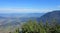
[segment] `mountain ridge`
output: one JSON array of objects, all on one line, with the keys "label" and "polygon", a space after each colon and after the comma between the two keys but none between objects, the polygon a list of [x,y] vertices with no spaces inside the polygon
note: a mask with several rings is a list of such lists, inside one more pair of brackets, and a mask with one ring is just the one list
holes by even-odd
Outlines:
[{"label": "mountain ridge", "polygon": [[49,12],[40,17],[40,21],[41,20],[44,22],[49,21],[47,22],[52,22],[53,19],[56,19],[54,20],[60,23],[60,10],[56,10],[52,12]]}]

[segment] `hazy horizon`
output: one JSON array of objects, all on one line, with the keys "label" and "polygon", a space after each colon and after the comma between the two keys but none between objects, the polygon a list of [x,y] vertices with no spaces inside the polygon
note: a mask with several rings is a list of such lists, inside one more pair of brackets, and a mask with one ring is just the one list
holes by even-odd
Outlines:
[{"label": "hazy horizon", "polygon": [[54,10],[60,10],[60,0],[0,0],[0,13],[45,13],[50,12]]}]

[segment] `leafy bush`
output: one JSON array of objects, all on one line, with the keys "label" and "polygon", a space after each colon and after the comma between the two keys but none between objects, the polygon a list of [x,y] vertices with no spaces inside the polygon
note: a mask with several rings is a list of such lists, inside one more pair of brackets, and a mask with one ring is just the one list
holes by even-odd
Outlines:
[{"label": "leafy bush", "polygon": [[31,20],[27,22],[22,25],[21,28],[23,30],[19,31],[19,29],[16,29],[14,33],[60,33],[60,25],[58,24],[54,21],[51,22],[53,23],[48,23],[48,22],[47,20],[45,24],[43,24],[42,20],[40,23],[36,21],[31,21]]}]

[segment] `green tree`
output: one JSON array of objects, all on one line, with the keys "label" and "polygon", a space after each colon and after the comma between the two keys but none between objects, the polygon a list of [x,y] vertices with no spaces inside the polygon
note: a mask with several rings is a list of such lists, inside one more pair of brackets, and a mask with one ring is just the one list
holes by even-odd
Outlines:
[{"label": "green tree", "polygon": [[14,32],[15,33],[19,33],[19,31],[20,33],[19,28],[16,28]]},{"label": "green tree", "polygon": [[49,33],[50,26],[48,22],[48,20],[46,20],[45,29],[46,29],[46,33]]},{"label": "green tree", "polygon": [[46,33],[44,25],[41,19],[39,26],[39,30],[40,32],[38,33]]}]

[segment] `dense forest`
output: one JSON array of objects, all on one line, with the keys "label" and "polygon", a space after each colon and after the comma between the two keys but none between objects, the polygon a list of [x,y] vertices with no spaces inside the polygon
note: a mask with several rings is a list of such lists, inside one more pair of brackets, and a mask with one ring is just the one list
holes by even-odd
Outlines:
[{"label": "dense forest", "polygon": [[60,24],[59,24],[54,20],[52,20],[51,24],[50,22],[49,24],[47,19],[45,24],[44,22],[43,24],[42,20],[39,22],[38,23],[35,19],[34,21],[30,20],[28,22],[24,23],[23,24],[20,29],[19,27],[17,28],[16,28],[14,32],[8,32],[11,33],[60,33]]}]

